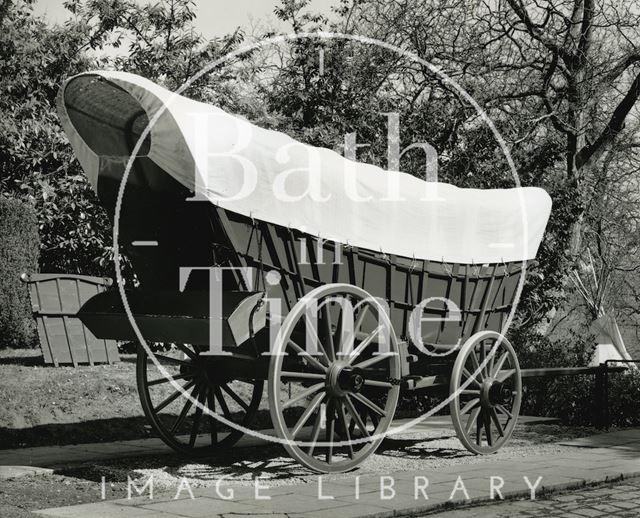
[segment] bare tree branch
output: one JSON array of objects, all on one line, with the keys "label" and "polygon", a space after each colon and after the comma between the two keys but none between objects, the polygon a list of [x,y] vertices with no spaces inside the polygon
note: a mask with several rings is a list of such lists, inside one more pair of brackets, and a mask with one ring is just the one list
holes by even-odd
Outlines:
[{"label": "bare tree branch", "polygon": [[581,168],[590,161],[597,159],[602,153],[606,145],[612,142],[618,134],[622,131],[626,117],[637,101],[640,94],[640,72],[635,78],[627,93],[615,109],[608,123],[596,140],[579,151],[576,157],[576,167]]}]

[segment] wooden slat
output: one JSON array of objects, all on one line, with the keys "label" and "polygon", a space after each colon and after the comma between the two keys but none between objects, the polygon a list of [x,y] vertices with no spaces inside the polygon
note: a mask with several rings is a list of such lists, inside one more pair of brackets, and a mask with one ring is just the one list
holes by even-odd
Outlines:
[{"label": "wooden slat", "polygon": [[493,272],[488,282],[488,284],[483,295],[482,309],[479,315],[474,323],[473,332],[474,334],[478,331],[483,327],[487,308],[490,296],[495,280],[495,273],[497,269],[498,265],[496,264],[493,269]]}]

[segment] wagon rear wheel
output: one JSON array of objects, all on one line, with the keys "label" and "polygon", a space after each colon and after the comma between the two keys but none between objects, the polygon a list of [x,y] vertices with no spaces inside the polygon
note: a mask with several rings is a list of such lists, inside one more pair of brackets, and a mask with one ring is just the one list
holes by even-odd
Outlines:
[{"label": "wagon rear wheel", "polygon": [[459,352],[454,365],[450,382],[450,391],[453,396],[450,405],[452,421],[458,437],[464,446],[474,454],[489,454],[495,452],[510,439],[516,424],[520,408],[522,391],[521,374],[516,354],[511,344],[501,334],[491,331],[482,331],[472,336],[463,346]]},{"label": "wagon rear wheel", "polygon": [[[139,395],[143,410],[149,422],[164,442],[179,453],[194,457],[212,456],[223,452],[239,440],[243,432],[221,422],[212,415],[220,416],[232,423],[248,427],[259,409],[264,384],[263,380],[245,379],[232,379],[229,373],[220,368],[219,358],[201,355],[200,348],[185,344],[176,344],[171,350],[154,354],[162,369],[157,366],[142,347],[138,347],[137,364],[137,382]],[[181,391],[173,385],[172,381],[179,386]]]},{"label": "wagon rear wheel", "polygon": [[398,399],[401,368],[398,346],[389,318],[379,302],[362,289],[346,284],[332,284],[315,289],[297,303],[286,318],[277,336],[270,365],[268,387],[272,422],[279,437],[287,440],[285,447],[289,454],[303,465],[317,472],[340,472],[355,468],[377,449],[393,418]]}]

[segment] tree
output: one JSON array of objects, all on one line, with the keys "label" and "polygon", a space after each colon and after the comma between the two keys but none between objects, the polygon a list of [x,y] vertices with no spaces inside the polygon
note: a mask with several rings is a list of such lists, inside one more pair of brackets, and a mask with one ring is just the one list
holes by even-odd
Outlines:
[{"label": "tree", "polygon": [[87,34],[77,25],[49,27],[43,20],[33,15],[33,1],[3,2],[0,37],[0,186],[3,196],[21,199],[32,204],[37,211],[41,238],[41,268],[45,271],[60,271],[90,273],[99,273],[105,271],[99,262],[108,255],[109,232],[106,218],[73,156],[59,125],[55,111],[55,100],[60,86],[65,78],[97,64],[96,60],[79,50]]},{"label": "tree", "polygon": [[[241,38],[239,31],[227,38],[204,42],[193,26],[193,2],[186,0],[171,0],[145,5],[119,0],[70,0],[65,5],[73,17],[63,25],[50,26],[33,12],[33,0],[3,1],[0,11],[0,138],[0,190],[4,196],[21,199],[32,204],[37,210],[41,237],[40,268],[44,271],[112,275],[111,225],[74,156],[58,121],[55,105],[60,86],[68,77],[86,70],[113,67],[142,74],[171,88],[176,88],[205,63],[237,44]],[[125,54],[113,57],[100,57],[105,47],[128,45]],[[195,97],[206,95],[205,87],[211,78],[205,78],[190,89],[189,94]]]},{"label": "tree", "polygon": [[[534,272],[522,298],[528,303],[521,308],[522,321],[532,325],[544,319],[548,311],[559,306],[568,291],[567,274],[586,246],[598,246],[599,224],[606,217],[609,236],[637,235],[633,216],[620,217],[621,208],[611,211],[613,200],[626,190],[624,207],[638,202],[628,182],[618,186],[615,174],[633,176],[632,169],[617,170],[612,164],[620,164],[631,158],[638,122],[635,106],[640,90],[640,70],[637,50],[640,44],[639,3],[614,0],[551,0],[547,1],[489,0],[427,2],[412,0],[387,3],[343,0],[337,27],[382,40],[411,51],[446,71],[480,103],[507,140],[523,185],[545,186],[554,200],[554,209]],[[497,147],[481,130],[468,131],[474,115],[452,96],[440,96],[437,102],[450,104],[451,146],[435,146],[448,160],[442,172],[456,183],[469,184],[465,171],[471,172],[471,179],[485,177],[484,187],[500,185],[500,178],[484,174],[492,168],[504,168],[489,156]],[[434,75],[414,64],[413,77],[417,101],[413,108],[418,111],[430,106],[418,96],[431,96],[434,88]],[[623,252],[626,261],[633,255]]]}]

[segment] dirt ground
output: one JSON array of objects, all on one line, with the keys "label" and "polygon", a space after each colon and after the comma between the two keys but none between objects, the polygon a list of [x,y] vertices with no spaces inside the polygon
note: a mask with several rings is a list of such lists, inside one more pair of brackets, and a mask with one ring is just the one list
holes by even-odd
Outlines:
[{"label": "dirt ground", "polygon": [[0,448],[4,448],[131,439],[149,436],[149,431],[141,410],[135,383],[135,361],[133,355],[124,356],[123,361],[112,365],[69,367],[51,367],[43,365],[39,350],[1,350],[0,355],[0,398],[4,408],[0,415]]},{"label": "dirt ground", "polygon": [[[66,367],[44,366],[39,350],[0,350],[0,399],[3,403],[3,409],[0,413],[0,449],[36,446],[102,442],[147,438],[155,435],[143,414],[136,385],[136,359],[134,354],[120,355],[122,361],[109,365]],[[262,409],[251,424],[257,427],[269,428],[270,420],[267,409],[265,390],[263,394]],[[236,392],[244,397],[241,387],[235,387]],[[167,385],[166,390],[173,390]]]}]

